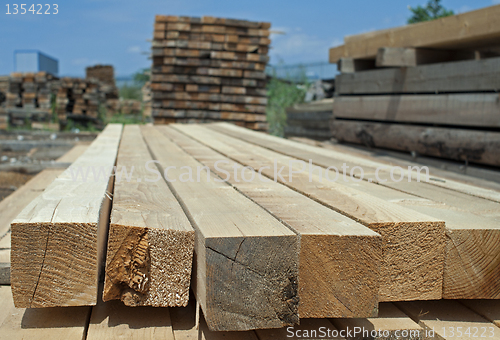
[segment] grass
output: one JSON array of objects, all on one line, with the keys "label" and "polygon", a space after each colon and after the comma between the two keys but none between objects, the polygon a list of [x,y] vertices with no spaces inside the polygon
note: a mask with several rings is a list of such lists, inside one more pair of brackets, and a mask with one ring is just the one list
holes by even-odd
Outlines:
[{"label": "grass", "polygon": [[302,103],[304,100],[308,85],[304,75],[304,81],[300,82],[293,82],[281,80],[274,75],[267,84],[268,102],[266,110],[267,120],[269,124],[269,133],[276,136],[284,137],[284,129],[286,125],[286,108],[298,103]]}]

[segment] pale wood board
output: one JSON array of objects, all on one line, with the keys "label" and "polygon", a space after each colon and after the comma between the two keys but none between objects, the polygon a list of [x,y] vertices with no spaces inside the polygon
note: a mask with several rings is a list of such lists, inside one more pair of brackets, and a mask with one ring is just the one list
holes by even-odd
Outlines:
[{"label": "pale wood board", "polygon": [[169,308],[139,307],[128,307],[123,305],[121,301],[111,301],[105,302],[99,301],[97,305],[93,307],[87,334],[86,340],[123,339],[175,340],[170,319]]},{"label": "pale wood board", "polygon": [[333,117],[340,118],[358,120],[410,123],[415,123],[472,127],[500,127],[500,98],[498,94],[491,94],[478,93],[474,94],[444,94],[422,95],[395,95],[359,96],[338,96],[333,103]]},{"label": "pale wood board", "polygon": [[395,68],[379,69],[347,74],[343,73],[336,76],[335,90],[336,94],[363,94],[418,93],[465,92],[497,91],[500,87],[499,73],[500,65],[500,58],[490,58],[492,59],[462,61],[442,63],[406,68]]},{"label": "pale wood board", "polygon": [[[110,124],[75,162],[47,187],[43,193],[25,207],[11,225],[12,233],[11,279],[15,304],[19,307],[31,307],[94,305],[97,301],[97,283],[103,258],[109,219],[110,198],[113,182],[110,174],[115,163],[119,141],[121,136],[122,126],[117,124]],[[88,180],[78,176],[73,177],[78,169],[90,171],[92,166],[97,172],[100,166],[103,171],[100,180],[90,175]]]},{"label": "pale wood board", "polygon": [[[301,159],[309,161],[309,153],[318,153],[330,160],[327,166],[334,165],[341,170],[337,165],[344,162],[348,165],[360,165],[366,170],[374,171],[378,167],[386,164],[372,158],[361,157],[357,155],[347,154],[343,151],[331,150],[327,150],[309,145],[261,133],[226,123],[209,124],[208,127],[229,135],[272,150]],[[485,198],[493,201],[500,202],[500,191],[490,189],[435,175],[433,175],[432,185],[448,188],[474,196]],[[412,180],[417,178],[412,175]]]},{"label": "pale wood board", "polygon": [[470,49],[493,46],[500,36],[500,29],[496,24],[500,18],[500,6],[497,5],[435,20],[378,31],[370,32],[353,36],[344,37],[345,44],[338,47],[331,48],[329,52],[329,63],[336,63],[340,58],[345,57],[367,59],[376,57],[378,49],[382,47],[424,47],[442,49]]},{"label": "pale wood board", "polygon": [[[444,300],[440,301],[422,301],[400,302],[396,303],[397,307],[399,308],[429,332],[434,329],[436,338],[441,339],[478,339],[482,333],[484,338],[493,339],[500,339],[500,328],[499,328],[471,310],[462,305],[456,301],[451,301]],[[469,334],[466,334],[467,329],[469,329]],[[462,332],[460,337],[458,331]]]},{"label": "pale wood board", "polygon": [[2,307],[0,311],[0,337],[3,339],[58,339],[79,340],[84,339],[87,324],[91,309],[90,307],[45,308],[35,308],[29,309],[19,308],[15,308],[11,293],[11,286],[0,286],[0,299]]},{"label": "pale wood board", "polygon": [[[202,308],[208,325],[211,330],[227,331],[246,330],[261,328],[275,328],[297,323],[298,319],[297,309],[298,305],[297,288],[299,241],[298,236],[261,208],[226,184],[216,180],[216,176],[205,169],[200,171],[202,180],[198,182],[190,182],[188,177],[189,167],[196,178],[197,167],[201,167],[199,163],[160,133],[161,127],[143,126],[141,130],[151,152],[163,170],[170,166],[168,176],[176,181],[169,182],[170,187],[183,207],[196,231],[193,287],[196,297]],[[204,181],[207,175],[210,181]]]},{"label": "pale wood board", "polygon": [[214,145],[224,153],[231,148],[214,138],[210,130],[201,130],[192,125],[175,125],[175,129],[165,127],[162,132],[193,157],[229,183],[236,189],[258,204],[299,234],[301,238],[301,245],[299,261],[299,318],[352,317],[376,316],[377,310],[379,285],[378,281],[382,251],[380,235],[340,214],[278,183],[267,180],[263,182],[255,171],[247,168],[244,174],[247,180],[242,180],[241,175],[226,177],[223,171],[241,174],[244,169],[242,165],[234,162],[199,142]]},{"label": "pale wood board", "polygon": [[[264,175],[281,183],[359,222],[380,234],[383,240],[383,257],[380,275],[379,301],[391,301],[441,298],[445,239],[444,222],[383,200],[342,183],[329,181],[320,177],[317,172],[311,171],[309,175],[300,171],[297,160],[246,142],[214,131],[213,136],[221,142],[231,146],[226,153],[221,150],[213,144],[208,145],[236,162],[261,170]],[[275,175],[279,169],[284,169],[283,173],[288,180]],[[291,178],[287,176],[291,170],[295,172]],[[207,129],[198,125],[197,130]]]},{"label": "pale wood board", "polygon": [[118,153],[114,192],[108,243],[103,297],[104,301],[120,298],[125,304],[133,306],[144,306],[167,307],[184,306],[188,303],[194,245],[194,231],[182,208],[163,179],[151,181],[151,173],[147,169],[148,164],[154,163],[137,124],[125,126]]}]

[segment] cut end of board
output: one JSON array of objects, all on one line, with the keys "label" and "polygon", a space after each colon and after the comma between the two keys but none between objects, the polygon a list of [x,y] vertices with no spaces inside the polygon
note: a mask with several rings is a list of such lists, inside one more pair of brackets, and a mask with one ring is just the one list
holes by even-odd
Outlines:
[{"label": "cut end of board", "polygon": [[194,231],[179,231],[175,230],[131,227],[113,224],[110,227],[103,300],[107,301],[117,299],[122,300],[126,306],[140,306],[173,307],[186,306],[189,300],[189,291],[194,241]]},{"label": "cut end of board", "polygon": [[[205,317],[210,330],[219,331],[236,330],[240,331],[263,328],[278,328],[299,323],[298,307],[299,303],[298,290],[298,258],[299,246],[297,236],[265,237],[235,237],[223,239],[206,239],[206,247],[207,275],[212,277],[210,284],[207,288],[207,302]],[[238,300],[233,298],[239,294]]]},{"label": "cut end of board", "polygon": [[499,230],[470,229],[460,230],[454,230],[447,230],[446,235],[448,239],[446,247],[446,270],[444,276],[443,299],[500,299],[500,234]]},{"label": "cut end of board", "polygon": [[442,291],[445,244],[445,223],[441,221],[421,221],[417,222],[406,222],[374,223],[369,226],[383,237],[383,259],[381,269],[381,288],[379,298],[380,302],[422,300],[437,300],[442,298]]},{"label": "cut end of board", "polygon": [[[380,264],[382,257],[381,240],[379,236],[365,237],[350,236],[334,237],[327,235],[309,235],[301,238],[300,267],[301,280],[299,284],[299,295],[301,299],[299,310],[300,318],[323,318],[376,317],[378,313],[378,303],[380,271]],[[313,256],[319,253],[323,256]]]},{"label": "cut end of board", "polygon": [[18,223],[14,222],[11,226],[12,233],[11,268],[11,280],[14,303],[17,308],[34,308],[64,306],[73,306],[96,305],[98,273],[94,264],[97,260],[97,224],[93,223]]}]

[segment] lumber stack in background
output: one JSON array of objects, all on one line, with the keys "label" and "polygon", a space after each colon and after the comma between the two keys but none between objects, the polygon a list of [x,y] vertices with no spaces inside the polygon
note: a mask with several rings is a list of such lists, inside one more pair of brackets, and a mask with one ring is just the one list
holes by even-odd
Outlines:
[{"label": "lumber stack in background", "polygon": [[17,126],[24,125],[26,121],[45,122],[49,122],[52,118],[52,96],[55,90],[53,84],[58,78],[46,72],[40,72],[36,73],[12,73],[8,80],[8,90],[6,93],[5,114],[9,116],[9,121],[11,125]]},{"label": "lumber stack in background", "polygon": [[332,117],[333,99],[331,98],[321,100],[302,104],[297,104],[286,109],[287,121],[284,131],[285,133],[285,137],[305,137],[313,139],[322,140],[331,139],[331,132],[329,127],[329,123]]},{"label": "lumber stack in background", "polygon": [[[500,143],[500,99],[498,92],[500,85],[500,47],[494,41],[500,37],[500,26],[494,24],[500,16],[500,5],[429,22],[347,37],[344,45],[330,50],[330,62],[337,62],[341,73],[336,78],[336,87],[331,126],[332,136],[340,142],[360,144],[370,147],[392,149],[471,163],[500,166],[500,154],[496,151]],[[471,25],[474,29],[461,33],[464,25]]]},{"label": "lumber stack in background", "polygon": [[223,121],[232,121],[239,125],[254,129],[265,130],[267,126],[265,113],[267,101],[265,88],[266,82],[265,67],[269,59],[268,52],[270,23],[209,17],[184,17],[157,15],[154,28],[154,39],[152,45],[153,62],[151,87],[152,93],[152,113],[155,123]]}]

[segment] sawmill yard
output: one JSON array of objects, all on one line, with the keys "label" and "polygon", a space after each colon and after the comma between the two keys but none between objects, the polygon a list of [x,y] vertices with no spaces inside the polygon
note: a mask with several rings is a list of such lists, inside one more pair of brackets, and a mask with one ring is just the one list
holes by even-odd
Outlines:
[{"label": "sawmill yard", "polygon": [[441,8],[431,20],[420,20],[421,11],[410,8],[421,22],[345,37],[343,43],[325,52],[325,59],[339,68],[334,80],[302,81],[280,78],[268,69],[274,31],[270,22],[202,16],[179,16],[160,13],[150,20],[150,68],[136,75],[139,88],[118,87],[112,65],[87,66],[85,78],[59,76],[48,71],[14,72],[0,80],[0,339],[206,339],[268,340],[279,339],[500,339],[500,22],[500,4],[454,15]]}]

